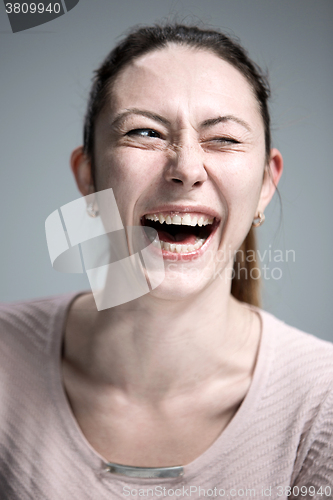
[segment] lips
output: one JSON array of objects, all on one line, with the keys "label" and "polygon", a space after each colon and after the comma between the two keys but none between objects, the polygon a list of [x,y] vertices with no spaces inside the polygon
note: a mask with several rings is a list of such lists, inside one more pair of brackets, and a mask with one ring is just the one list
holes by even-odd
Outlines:
[{"label": "lips", "polygon": [[190,260],[203,253],[214,235],[219,224],[219,218],[215,211],[209,208],[203,207],[195,207],[173,206],[171,207],[162,207],[151,210],[141,217],[141,224],[145,226],[149,226],[155,229],[158,233],[163,256],[165,258],[173,260]]}]

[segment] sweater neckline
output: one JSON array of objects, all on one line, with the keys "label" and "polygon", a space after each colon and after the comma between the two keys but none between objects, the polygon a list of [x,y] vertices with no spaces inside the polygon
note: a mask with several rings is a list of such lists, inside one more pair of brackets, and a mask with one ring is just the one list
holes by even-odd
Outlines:
[{"label": "sweater neckline", "polygon": [[[62,381],[62,348],[65,325],[70,306],[77,297],[88,292],[87,291],[62,296],[56,309],[50,329],[51,346],[49,367],[50,371],[49,381],[50,385],[50,393],[55,404],[58,415],[71,447],[78,454],[78,459],[85,463],[103,479],[117,480],[125,483],[148,484],[153,484],[155,480],[112,475],[108,471],[108,461],[93,448],[84,435],[71,409]],[[190,480],[198,476],[217,456],[222,468],[228,459],[228,454],[232,447],[239,445],[237,438],[240,432],[244,433],[249,425],[251,411],[261,396],[267,379],[273,349],[272,340],[273,329],[269,332],[268,324],[274,317],[270,314],[257,307],[244,304],[259,315],[261,324],[261,332],[257,357],[250,386],[247,393],[235,414],[219,436],[203,453],[191,462],[183,466],[184,473],[181,480]],[[169,482],[179,482],[180,478],[159,478],[158,483]]]}]

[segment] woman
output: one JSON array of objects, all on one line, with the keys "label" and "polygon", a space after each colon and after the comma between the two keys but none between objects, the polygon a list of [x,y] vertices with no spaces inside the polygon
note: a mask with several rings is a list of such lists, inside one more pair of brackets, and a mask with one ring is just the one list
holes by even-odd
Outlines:
[{"label": "woman", "polygon": [[246,256],[255,250],[254,228],[263,222],[265,209],[273,196],[284,166],[279,150],[271,148],[267,100],[270,93],[264,78],[239,45],[221,33],[172,24],[139,29],[131,33],[109,55],[95,75],[85,122],[84,145],[73,152],[70,163],[80,192],[85,196],[112,188],[124,226],[152,226],[159,233],[166,275],[161,285],[138,299],[98,312],[92,294],[84,293],[3,307],[1,319],[4,340],[1,422],[2,463],[0,475],[2,498],[95,499],[133,497],[269,496],[275,498],[330,498],[333,493],[333,345],[288,326],[259,308],[256,264]]}]

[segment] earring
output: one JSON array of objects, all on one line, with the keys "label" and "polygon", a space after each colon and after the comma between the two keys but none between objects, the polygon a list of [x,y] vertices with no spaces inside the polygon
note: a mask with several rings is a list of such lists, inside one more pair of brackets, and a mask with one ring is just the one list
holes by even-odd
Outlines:
[{"label": "earring", "polygon": [[93,202],[89,202],[91,203],[87,204],[86,210],[88,215],[93,218],[97,218],[95,217],[99,216],[99,211],[96,203],[95,201]]},{"label": "earring", "polygon": [[253,227],[257,227],[261,226],[264,222],[265,221],[265,217],[264,213],[258,212],[258,214],[254,219],[252,223],[252,224]]}]

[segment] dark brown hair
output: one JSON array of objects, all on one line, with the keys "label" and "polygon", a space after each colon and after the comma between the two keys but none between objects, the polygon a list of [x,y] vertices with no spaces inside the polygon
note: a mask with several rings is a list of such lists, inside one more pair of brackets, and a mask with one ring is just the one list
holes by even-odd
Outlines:
[{"label": "dark brown hair", "polygon": [[[161,49],[170,44],[174,44],[211,51],[237,69],[247,80],[257,101],[264,125],[266,161],[267,165],[271,147],[270,118],[268,107],[268,100],[270,96],[270,91],[267,79],[260,69],[249,57],[246,51],[232,38],[216,30],[207,30],[194,26],[189,26],[177,24],[169,24],[164,26],[156,25],[147,27],[135,28],[109,53],[101,65],[94,73],[93,84],[90,92],[84,124],[84,152],[91,161],[92,177],[96,186],[96,178],[94,164],[94,130],[97,117],[110,97],[113,82],[121,70],[137,58],[155,50]],[[259,292],[260,280],[253,277],[252,269],[258,266],[256,261],[239,258],[237,253],[234,267],[242,265],[243,273],[236,272],[232,282],[231,293],[238,299],[254,305],[260,305],[260,296]],[[256,255],[256,244],[254,231],[252,227],[241,248],[245,257],[250,250],[252,255]]]}]

